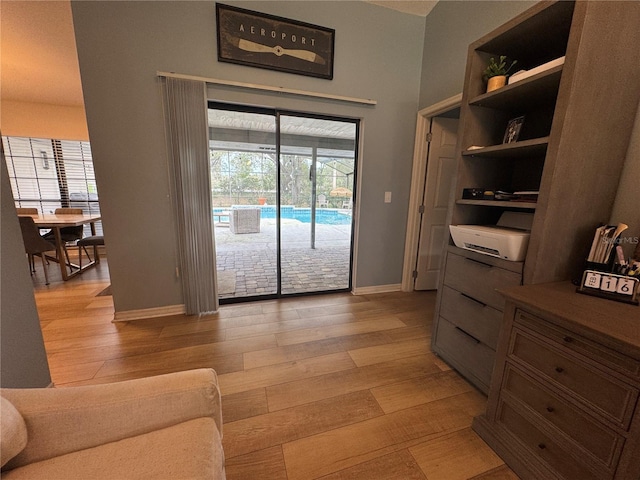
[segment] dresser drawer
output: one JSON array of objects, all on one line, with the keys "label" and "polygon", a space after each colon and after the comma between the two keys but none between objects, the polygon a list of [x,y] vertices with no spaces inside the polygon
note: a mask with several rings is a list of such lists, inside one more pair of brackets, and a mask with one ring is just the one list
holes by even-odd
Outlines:
[{"label": "dresser drawer", "polygon": [[529,452],[545,462],[567,480],[599,480],[611,478],[611,474],[603,473],[596,474],[588,468],[584,462],[579,461],[569,453],[570,446],[541,431],[535,423],[530,421],[514,408],[504,401],[500,403],[498,413],[498,422],[520,441]]},{"label": "dresser drawer", "polygon": [[634,359],[611,349],[558,327],[550,324],[527,312],[518,310],[515,318],[516,322],[540,333],[551,340],[562,345],[569,350],[582,354],[627,376],[640,380],[640,361]]},{"label": "dresser drawer", "polygon": [[483,303],[501,311],[504,309],[504,297],[495,290],[511,286],[517,286],[521,284],[521,275],[498,267],[491,264],[492,259],[488,258],[486,263],[449,252],[447,256],[446,269],[444,279],[444,284],[454,289],[466,294]]},{"label": "dresser drawer", "polygon": [[435,344],[438,350],[445,352],[444,359],[456,364],[456,368],[460,368],[462,374],[469,372],[475,376],[484,384],[483,389],[486,391],[490,383],[495,357],[495,352],[487,346],[463,330],[457,327],[442,317],[440,316],[436,333]]},{"label": "dresser drawer", "polygon": [[638,394],[636,389],[607,374],[602,370],[594,368],[577,357],[567,354],[567,350],[562,348],[553,348],[534,336],[516,328],[513,331],[509,348],[510,357],[522,362],[554,383],[578,396],[588,406],[594,409],[620,426],[627,430]]},{"label": "dresser drawer", "polygon": [[503,315],[500,311],[481,302],[466,294],[457,291],[447,286],[443,286],[440,315],[495,350],[496,348]]},{"label": "dresser drawer", "polygon": [[610,468],[616,464],[624,441],[623,437],[588,416],[583,412],[546,388],[541,384],[512,366],[508,364],[503,381],[503,391],[508,392],[512,398],[527,406],[549,422],[575,440],[577,444],[593,454],[606,468]]}]

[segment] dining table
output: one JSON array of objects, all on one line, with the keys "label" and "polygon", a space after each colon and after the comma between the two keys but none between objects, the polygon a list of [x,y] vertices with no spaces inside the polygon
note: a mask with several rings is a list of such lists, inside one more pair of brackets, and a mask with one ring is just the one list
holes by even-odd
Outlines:
[{"label": "dining table", "polygon": [[99,262],[99,258],[96,254],[97,246],[93,246],[93,251],[94,255],[93,259],[86,264],[79,265],[65,260],[66,258],[64,250],[65,246],[61,236],[61,229],[67,227],[81,226],[89,223],[92,235],[96,235],[95,223],[101,220],[101,214],[42,214],[22,215],[19,216],[29,216],[33,219],[36,226],[41,229],[51,229],[54,233],[56,252],[56,258],[47,256],[47,258],[60,264],[62,279],[66,281],[93,267]]}]

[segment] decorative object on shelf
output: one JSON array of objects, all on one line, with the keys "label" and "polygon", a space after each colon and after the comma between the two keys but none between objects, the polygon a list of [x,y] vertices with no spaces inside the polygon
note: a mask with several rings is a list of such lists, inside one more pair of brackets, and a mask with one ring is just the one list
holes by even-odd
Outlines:
[{"label": "decorative object on shelf", "polygon": [[494,57],[490,58],[489,64],[483,72],[483,77],[487,83],[487,93],[502,87],[505,86],[508,73],[517,62],[515,59],[507,69],[507,56],[500,56],[498,62]]},{"label": "decorative object on shelf", "polygon": [[504,136],[503,143],[511,143],[517,141],[524,121],[525,116],[520,116],[510,120],[507,125]]},{"label": "decorative object on shelf", "polygon": [[328,28],[230,6],[216,3],[218,61],[226,62],[328,79],[333,79],[335,30]]}]

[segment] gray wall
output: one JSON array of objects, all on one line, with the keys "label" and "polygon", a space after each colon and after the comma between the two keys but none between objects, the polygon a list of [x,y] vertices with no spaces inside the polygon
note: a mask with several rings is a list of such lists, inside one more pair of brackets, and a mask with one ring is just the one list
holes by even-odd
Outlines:
[{"label": "gray wall", "polygon": [[[116,311],[123,311],[182,304],[181,289],[175,275],[176,251],[169,195],[164,128],[157,70],[378,100],[376,107],[355,107],[340,103],[297,99],[286,96],[216,88],[209,92],[216,99],[352,116],[363,119],[364,147],[360,172],[362,182],[356,287],[401,283],[401,278],[416,112],[418,103],[424,19],[362,2],[233,2],[242,7],[336,29],[335,67],[332,81],[216,62],[215,2],[204,1],[188,2],[92,2],[76,1],[72,6],[89,132],[100,195]],[[384,205],[384,191],[393,191],[393,203]]]},{"label": "gray wall", "polygon": [[424,108],[462,92],[469,44],[480,38],[538,2],[532,1],[440,1],[426,18],[419,104],[419,109]]},{"label": "gray wall", "polygon": [[[50,374],[33,291],[33,287],[24,250],[20,228],[12,195],[4,154],[0,159],[1,222],[0,229],[0,280],[1,284],[0,309],[0,386],[4,388],[22,388],[45,387],[51,383]],[[39,264],[35,268],[42,268]]]}]

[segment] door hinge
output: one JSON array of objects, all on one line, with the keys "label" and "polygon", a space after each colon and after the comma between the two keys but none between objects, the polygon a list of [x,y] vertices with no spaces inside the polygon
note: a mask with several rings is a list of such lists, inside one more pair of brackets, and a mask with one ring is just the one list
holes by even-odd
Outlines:
[{"label": "door hinge", "polygon": [[431,142],[433,139],[433,134],[430,132],[426,134],[426,142]]},{"label": "door hinge", "polygon": [[419,212],[420,214],[424,214],[425,210],[425,206],[424,205],[420,205],[419,208]]},{"label": "door hinge", "polygon": [[416,270],[415,269],[412,273],[412,278],[415,280],[418,276],[418,271]]}]

